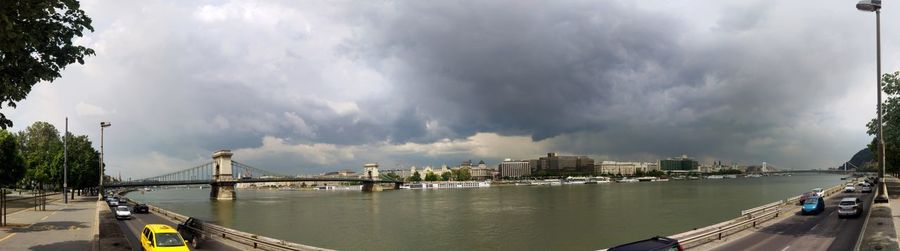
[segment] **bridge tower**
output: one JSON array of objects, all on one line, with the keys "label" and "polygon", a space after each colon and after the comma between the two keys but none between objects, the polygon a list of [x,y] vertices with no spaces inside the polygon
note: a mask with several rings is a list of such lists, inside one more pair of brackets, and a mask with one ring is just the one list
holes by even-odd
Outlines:
[{"label": "bridge tower", "polygon": [[235,185],[236,183],[232,175],[232,163],[231,158],[233,154],[230,150],[220,150],[212,153],[213,163],[215,167],[213,170],[213,181],[211,185],[210,197],[219,200],[231,200],[235,199]]},{"label": "bridge tower", "polygon": [[367,192],[382,191],[381,187],[377,185],[375,181],[379,179],[378,164],[376,163],[370,163],[364,165],[363,173],[362,178],[366,181],[363,181],[362,188],[362,192]]}]

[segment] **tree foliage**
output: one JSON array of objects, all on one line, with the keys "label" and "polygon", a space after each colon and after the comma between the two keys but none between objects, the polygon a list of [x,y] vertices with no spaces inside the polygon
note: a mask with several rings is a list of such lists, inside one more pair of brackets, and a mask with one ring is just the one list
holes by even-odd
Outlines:
[{"label": "tree foliage", "polygon": [[0,187],[8,187],[15,184],[17,182],[25,175],[26,170],[24,161],[19,152],[18,143],[14,134],[10,133],[5,130],[0,130]]},{"label": "tree foliage", "polygon": [[426,174],[425,179],[425,181],[438,181],[439,179],[438,175],[430,171]]},{"label": "tree foliage", "polygon": [[471,177],[470,168],[466,167],[465,167],[454,170],[451,170],[453,180],[460,181],[467,181],[471,179]]},{"label": "tree foliage", "polygon": [[69,133],[68,140],[68,152],[69,186],[78,189],[87,188],[96,186],[99,182],[99,152],[92,147],[92,142],[84,135],[76,136]]},{"label": "tree foliage", "polygon": [[[900,70],[898,72],[883,74],[882,79],[882,89],[886,96],[883,105],[883,130],[887,172],[898,172],[898,166],[900,166]],[[876,137],[872,141],[868,146],[875,153],[876,161],[880,158],[880,152],[877,151],[877,112],[875,116],[867,125],[868,130],[867,133]]]},{"label": "tree foliage", "polygon": [[[0,162],[4,166],[0,166],[0,185],[5,185],[18,181],[20,187],[27,187],[33,184],[43,184],[53,187],[61,187],[63,182],[63,166],[65,162],[63,139],[58,131],[53,125],[46,122],[37,122],[15,135],[0,131]],[[80,189],[94,187],[99,183],[99,152],[92,147],[92,142],[84,135],[77,136],[69,133],[67,138],[68,152],[68,185],[73,188]],[[6,163],[13,163],[17,157],[21,164],[19,174],[12,170],[12,175],[7,175],[8,168],[16,168]],[[14,148],[15,156],[7,156],[9,148]],[[12,142],[8,146],[7,141]]]},{"label": "tree foliage", "polygon": [[26,175],[26,180],[40,183],[56,183],[56,181],[61,181],[61,172],[63,161],[63,146],[58,131],[53,125],[46,122],[36,122],[19,133],[18,138],[20,142],[22,156],[24,159],[27,170]]},{"label": "tree foliage", "polygon": [[[4,105],[15,108],[17,102],[23,100],[31,90],[33,85],[45,81],[53,81],[61,76],[60,72],[68,65],[75,63],[84,64],[83,57],[95,54],[92,49],[73,44],[75,37],[82,37],[85,29],[92,31],[91,20],[80,7],[78,0],[2,0],[0,4],[0,109]],[[0,128],[4,129],[12,126],[12,121],[0,112]]]},{"label": "tree foliage", "polygon": [[452,173],[451,175],[452,172],[443,172],[441,175],[441,180],[444,181],[449,181],[451,177]]},{"label": "tree foliage", "polygon": [[422,181],[421,175],[420,175],[418,171],[416,171],[409,177],[409,181],[417,182]]}]

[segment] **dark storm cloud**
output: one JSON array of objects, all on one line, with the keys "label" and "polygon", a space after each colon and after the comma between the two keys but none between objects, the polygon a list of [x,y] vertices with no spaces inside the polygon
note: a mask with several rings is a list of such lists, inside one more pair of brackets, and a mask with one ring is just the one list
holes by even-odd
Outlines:
[{"label": "dark storm cloud", "polygon": [[313,172],[358,166],[362,162],[377,161],[387,164],[455,164],[465,159],[531,158],[547,151],[592,155],[605,159],[642,160],[685,154],[699,157],[802,167],[813,159],[818,167],[856,151],[862,144],[832,148],[847,139],[865,143],[865,135],[843,136],[845,118],[828,109],[831,102],[844,99],[863,71],[869,76],[870,61],[871,31],[848,23],[870,21],[848,6],[825,4],[810,6],[795,2],[687,3],[660,1],[635,5],[633,1],[521,1],[263,2],[228,1],[215,3],[139,2],[85,5],[96,21],[97,32],[88,39],[99,53],[84,66],[70,69],[58,85],[62,96],[34,94],[21,106],[27,121],[64,117],[75,103],[84,102],[116,113],[73,119],[94,133],[97,119],[114,121],[107,140],[111,162],[147,166],[135,170],[149,174],[152,166],[197,164],[208,160],[210,151],[223,148],[243,149],[240,159],[293,173],[299,165]]},{"label": "dark storm cloud", "polygon": [[[408,68],[389,73],[404,88],[400,94],[430,118],[449,128],[455,137],[466,137],[477,132],[495,132],[508,135],[530,135],[536,140],[577,132],[597,132],[601,137],[591,139],[610,143],[558,147],[582,153],[607,153],[625,155],[644,152],[665,156],[684,153],[740,159],[754,159],[783,155],[776,147],[799,139],[807,115],[833,97],[843,96],[847,76],[835,73],[856,67],[851,63],[858,58],[847,45],[848,40],[833,39],[837,34],[827,30],[810,30],[810,24],[785,24],[781,27],[763,23],[773,10],[759,3],[731,14],[724,14],[712,31],[698,33],[682,20],[656,12],[642,11],[622,2],[501,2],[395,3],[390,12],[379,12],[365,22],[365,32],[355,41],[373,63],[385,58],[399,58]],[[747,153],[746,144],[756,139],[772,137],[782,140],[759,154]],[[420,131],[409,131],[410,139],[432,140]]]}]

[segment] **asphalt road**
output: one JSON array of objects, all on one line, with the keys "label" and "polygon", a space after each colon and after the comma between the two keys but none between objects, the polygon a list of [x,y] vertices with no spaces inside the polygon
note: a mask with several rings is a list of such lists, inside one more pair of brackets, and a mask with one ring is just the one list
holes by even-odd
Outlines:
[{"label": "asphalt road", "polygon": [[[166,224],[174,228],[178,224],[175,224],[171,221],[159,216],[155,214],[150,213],[148,214],[134,214],[131,219],[118,221],[118,225],[126,237],[133,250],[141,250],[140,241],[140,233],[145,225],[150,224]],[[208,239],[200,243],[200,248],[196,249],[191,248],[191,250],[230,250],[239,251],[240,249],[225,244],[214,239]],[[129,205],[130,207],[134,205]]]},{"label": "asphalt road", "polygon": [[732,241],[713,249],[722,251],[731,250],[754,250],[777,251],[800,250],[853,250],[862,229],[867,211],[864,211],[862,216],[857,218],[839,218],[837,214],[837,205],[842,198],[850,196],[861,197],[866,206],[863,210],[868,210],[874,193],[839,193],[826,200],[826,209],[818,215],[800,215],[799,210],[787,219],[777,223],[758,230],[748,235]]}]

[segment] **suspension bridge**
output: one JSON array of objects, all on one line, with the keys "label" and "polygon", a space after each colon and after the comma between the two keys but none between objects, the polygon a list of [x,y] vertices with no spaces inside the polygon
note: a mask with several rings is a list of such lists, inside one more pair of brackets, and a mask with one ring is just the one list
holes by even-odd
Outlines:
[{"label": "suspension bridge", "polygon": [[284,175],[254,167],[231,159],[233,155],[229,150],[220,150],[212,154],[213,161],[189,168],[153,177],[130,181],[119,181],[104,185],[105,188],[124,188],[170,186],[193,185],[211,185],[210,197],[222,200],[230,200],[235,198],[235,184],[242,183],[285,182],[349,182],[362,184],[362,191],[366,192],[377,191],[379,183],[388,183],[393,184],[395,188],[399,188],[403,181],[394,179],[388,176],[378,175],[377,166],[365,166],[364,175],[359,177],[307,176],[292,176]]}]

